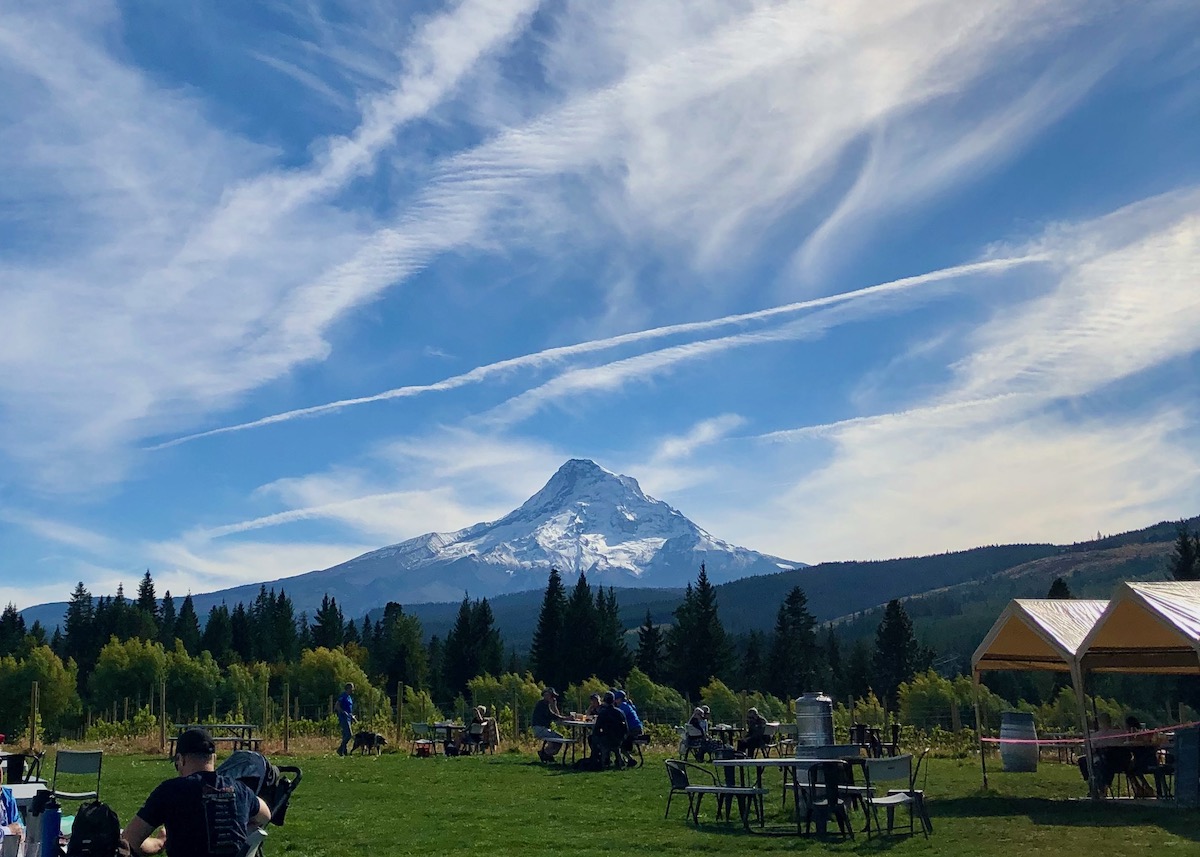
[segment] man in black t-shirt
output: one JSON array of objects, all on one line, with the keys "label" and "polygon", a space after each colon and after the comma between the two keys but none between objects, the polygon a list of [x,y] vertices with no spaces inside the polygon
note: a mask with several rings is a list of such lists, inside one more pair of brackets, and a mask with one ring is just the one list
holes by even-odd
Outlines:
[{"label": "man in black t-shirt", "polygon": [[[123,838],[129,843],[133,856],[157,854],[165,849],[168,857],[234,857],[244,849],[249,830],[266,826],[270,818],[269,808],[248,786],[215,773],[215,746],[209,733],[201,728],[184,731],[177,741],[174,762],[179,777],[165,781],[155,788],[125,829]],[[165,831],[154,835],[161,826]]]}]

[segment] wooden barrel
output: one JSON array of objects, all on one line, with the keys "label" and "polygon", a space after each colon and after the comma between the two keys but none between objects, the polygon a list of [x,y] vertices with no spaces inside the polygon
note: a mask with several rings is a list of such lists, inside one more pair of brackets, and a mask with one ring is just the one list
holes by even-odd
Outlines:
[{"label": "wooden barrel", "polygon": [[1004,771],[1010,772],[1036,772],[1038,760],[1038,748],[1036,743],[1006,743],[1006,740],[1036,741],[1037,735],[1032,713],[1011,711],[1002,713],[1000,736],[1000,755]]}]

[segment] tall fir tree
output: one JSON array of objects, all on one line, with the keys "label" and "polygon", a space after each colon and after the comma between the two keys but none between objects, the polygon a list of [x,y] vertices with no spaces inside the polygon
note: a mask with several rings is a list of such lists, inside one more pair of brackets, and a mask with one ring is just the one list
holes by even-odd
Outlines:
[{"label": "tall fir tree", "polygon": [[293,604],[282,587],[272,607],[272,628],[274,636],[276,654],[272,662],[290,663],[296,661],[299,655],[298,642],[298,635]]},{"label": "tall fir tree", "polygon": [[847,693],[844,665],[842,659],[840,641],[834,629],[830,627],[827,634],[824,647],[825,659],[828,671],[828,688],[831,695],[836,699],[843,699]]},{"label": "tall fir tree", "polygon": [[739,689],[744,690],[758,689],[765,687],[764,677],[766,672],[764,635],[759,631],[753,630],[747,635],[739,673]]},{"label": "tall fir tree", "polygon": [[233,639],[231,618],[227,606],[223,603],[211,608],[201,637],[200,646],[201,651],[208,651],[214,659],[223,667],[231,663],[233,655],[232,646]]},{"label": "tall fir tree", "polygon": [[321,604],[314,616],[314,620],[311,626],[311,632],[314,647],[323,647],[329,649],[334,649],[342,646],[345,640],[345,626],[343,614],[335,599],[326,593],[323,597]]},{"label": "tall fir tree", "polygon": [[766,689],[780,699],[791,699],[806,691],[815,690],[817,678],[824,670],[820,660],[816,637],[816,622],[808,608],[806,596],[800,586],[791,589],[778,609],[768,660]]},{"label": "tall fir tree", "polygon": [[15,655],[24,639],[26,634],[26,628],[24,620],[13,603],[8,603],[0,617],[0,658],[10,655]]},{"label": "tall fir tree", "polygon": [[1051,599],[1064,600],[1071,599],[1072,597],[1069,587],[1062,577],[1056,577],[1049,588],[1046,598]]},{"label": "tall fir tree", "polygon": [[897,708],[899,684],[912,680],[919,666],[920,650],[914,634],[912,623],[899,600],[893,599],[886,606],[883,619],[877,629],[873,665],[873,686],[878,696],[891,711]]},{"label": "tall fir tree", "polygon": [[159,615],[159,642],[169,651],[174,651],[174,641],[176,637],[176,629],[177,615],[173,597],[168,589],[164,594]]},{"label": "tall fir tree", "polygon": [[195,610],[190,592],[185,598],[181,606],[176,622],[176,638],[182,642],[186,651],[193,656],[197,655],[200,651],[200,644],[201,634],[198,617]]},{"label": "tall fir tree", "polygon": [[251,620],[244,604],[239,601],[231,613],[231,647],[233,655],[237,660],[243,663],[250,663],[254,658],[254,634],[251,624]]},{"label": "tall fir tree", "polygon": [[551,568],[530,651],[531,668],[536,678],[544,684],[561,689],[566,686],[563,656],[563,648],[566,635],[566,620],[567,598],[560,574],[556,568]]},{"label": "tall fir tree", "polygon": [[632,665],[632,660],[625,639],[625,630],[621,623],[617,598],[614,589],[610,587],[606,590],[602,586],[597,588],[595,612],[596,620],[596,642],[594,654],[595,672],[603,680],[610,683],[615,683],[627,675]]},{"label": "tall fir tree", "polygon": [[594,656],[598,637],[598,617],[590,586],[584,573],[580,572],[567,602],[565,617],[565,638],[563,642],[563,654],[564,684],[581,682],[597,671],[597,664]]},{"label": "tall fir tree", "polygon": [[865,640],[859,639],[852,646],[846,662],[844,692],[853,699],[865,698],[872,688],[873,684],[872,674],[873,670],[871,652]]},{"label": "tall fir tree", "polygon": [[706,567],[702,563],[695,587],[688,585],[683,602],[675,611],[676,623],[667,636],[667,650],[671,674],[676,688],[693,698],[698,697],[700,689],[713,677],[726,679],[732,656],[732,650],[719,616],[715,590],[707,576]]},{"label": "tall fir tree", "polygon": [[472,642],[475,650],[475,675],[487,674],[495,677],[500,675],[503,657],[503,642],[499,631],[495,626],[494,614],[487,599],[483,598],[473,604],[471,619]]},{"label": "tall fir tree", "polygon": [[95,624],[95,607],[92,596],[81,580],[72,593],[64,618],[61,641],[61,647],[56,647],[57,653],[64,659],[73,658],[79,668],[79,686],[81,690],[86,688],[86,679],[90,674],[98,657],[99,645]]},{"label": "tall fir tree", "polygon": [[443,679],[447,690],[452,694],[456,695],[465,693],[468,681],[475,676],[475,655],[473,651],[472,612],[469,597],[465,595],[459,608],[455,623],[446,636],[443,659]]},{"label": "tall fir tree", "polygon": [[653,681],[658,682],[662,677],[662,665],[664,641],[662,632],[654,622],[650,610],[647,610],[644,622],[638,629],[638,645],[634,660],[637,667]]},{"label": "tall fir tree", "polygon": [[154,582],[149,569],[147,569],[139,584],[136,601],[136,608],[143,613],[153,618],[157,618],[158,606]]},{"label": "tall fir tree", "polygon": [[401,686],[409,686],[420,689],[427,685],[429,676],[429,655],[423,643],[423,632],[419,621],[416,617],[405,614],[400,603],[389,602],[385,605],[383,617],[372,625],[368,617],[363,618],[363,642],[369,649],[371,674],[383,678],[385,692],[391,695],[396,694]]},{"label": "tall fir tree", "polygon": [[1174,550],[1169,560],[1169,573],[1174,580],[1181,581],[1187,581],[1200,579],[1200,533],[1189,533],[1185,521],[1178,524]]}]

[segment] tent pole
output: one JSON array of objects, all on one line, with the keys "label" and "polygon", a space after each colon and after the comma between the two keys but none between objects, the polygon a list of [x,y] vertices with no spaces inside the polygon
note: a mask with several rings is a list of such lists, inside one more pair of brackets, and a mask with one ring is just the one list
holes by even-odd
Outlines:
[{"label": "tent pole", "polygon": [[983,784],[984,789],[988,789],[988,779],[986,766],[985,745],[983,739],[983,723],[979,701],[981,690],[979,669],[974,669],[973,674],[974,692],[973,696],[980,756]]},{"label": "tent pole", "polygon": [[1094,766],[1093,751],[1091,733],[1086,707],[1086,697],[1084,683],[1084,674],[1081,663],[1074,660],[1071,664],[1071,679],[1076,694],[1080,723],[1084,737],[1084,754],[1086,770],[1088,775],[1089,795],[1092,799],[1097,799],[1101,796]]}]

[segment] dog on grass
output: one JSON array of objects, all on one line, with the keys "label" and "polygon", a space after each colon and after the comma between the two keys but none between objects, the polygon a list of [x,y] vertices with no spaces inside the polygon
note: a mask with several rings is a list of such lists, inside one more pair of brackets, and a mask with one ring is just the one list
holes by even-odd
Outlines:
[{"label": "dog on grass", "polygon": [[381,754],[383,747],[387,745],[388,741],[384,735],[377,733],[364,731],[360,731],[354,737],[353,746],[350,753],[361,749],[363,755],[368,753]]}]

